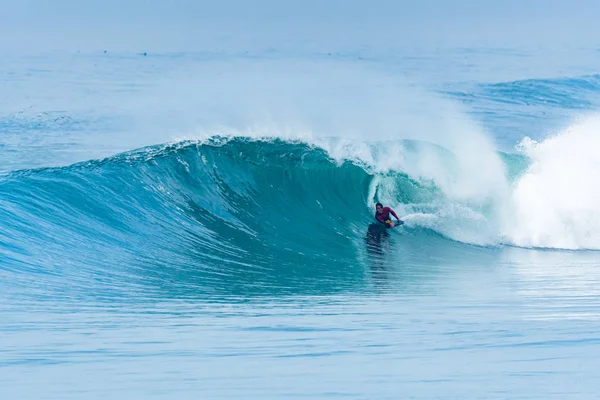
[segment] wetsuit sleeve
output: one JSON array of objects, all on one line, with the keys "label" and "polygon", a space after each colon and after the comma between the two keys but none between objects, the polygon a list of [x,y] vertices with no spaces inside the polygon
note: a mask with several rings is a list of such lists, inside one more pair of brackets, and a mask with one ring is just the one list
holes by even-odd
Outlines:
[{"label": "wetsuit sleeve", "polygon": [[394,211],[395,210],[390,209],[390,213],[398,220],[400,220],[400,219]]},{"label": "wetsuit sleeve", "polygon": [[384,215],[378,214],[376,212],[375,217],[379,222],[384,223],[385,223],[385,220],[383,216]]}]

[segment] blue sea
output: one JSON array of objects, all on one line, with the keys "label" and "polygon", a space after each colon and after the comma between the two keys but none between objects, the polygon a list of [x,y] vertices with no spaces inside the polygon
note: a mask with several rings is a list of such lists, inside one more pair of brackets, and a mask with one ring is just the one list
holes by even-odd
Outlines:
[{"label": "blue sea", "polygon": [[[337,398],[368,399],[597,399],[600,395],[600,190],[597,182],[600,171],[600,52],[595,48],[514,47],[383,48],[351,47],[330,50],[273,48],[233,51],[154,52],[149,49],[10,52],[0,55],[0,396],[4,399],[226,399]],[[406,224],[390,230],[373,224],[375,202],[392,207]]]}]

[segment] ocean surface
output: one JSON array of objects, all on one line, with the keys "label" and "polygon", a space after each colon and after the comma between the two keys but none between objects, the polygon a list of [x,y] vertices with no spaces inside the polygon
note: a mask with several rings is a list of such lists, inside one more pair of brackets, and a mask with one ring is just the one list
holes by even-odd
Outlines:
[{"label": "ocean surface", "polygon": [[[600,189],[597,181],[600,171],[600,51],[594,48],[469,48],[442,49],[350,50],[341,52],[281,51],[169,53],[93,51],[0,54],[0,399],[200,399],[334,398],[377,399],[597,399],[600,395]],[[373,224],[374,203],[380,201],[396,210],[406,224],[390,231]]]}]

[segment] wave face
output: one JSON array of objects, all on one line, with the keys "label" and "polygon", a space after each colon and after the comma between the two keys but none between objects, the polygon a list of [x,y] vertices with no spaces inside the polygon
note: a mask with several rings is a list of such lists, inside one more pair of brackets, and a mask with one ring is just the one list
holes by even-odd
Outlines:
[{"label": "wave face", "polygon": [[[349,266],[362,262],[377,253],[390,233],[372,228],[374,201],[381,200],[394,207],[406,220],[406,228],[401,228],[415,254],[433,240],[448,248],[454,239],[467,242],[481,238],[491,212],[486,201],[480,204],[451,202],[434,180],[420,178],[392,169],[380,171],[358,159],[334,159],[322,148],[304,143],[278,140],[228,139],[213,138],[205,142],[183,142],[167,146],[157,146],[104,159],[65,167],[15,171],[2,177],[0,183],[0,246],[6,259],[4,273],[16,273],[12,281],[38,275],[49,285],[85,287],[97,282],[139,282],[139,274],[143,274],[145,281],[162,285],[187,271],[194,271],[186,280],[195,292],[230,291],[251,291],[253,287],[285,290],[296,287],[299,280],[304,288],[330,281],[332,285],[357,281],[343,277],[364,274],[363,269]],[[406,141],[394,144],[404,150],[404,162],[409,163],[426,149],[451,166],[454,162],[448,150],[424,143]],[[389,143],[371,149],[388,148],[393,145]],[[109,285],[116,293],[120,285]],[[70,277],[68,282],[60,278],[63,274]],[[24,269],[30,274],[20,276]]]},{"label": "wave face", "polygon": [[[372,177],[360,167],[350,163],[336,164],[323,151],[304,144],[294,144],[276,140],[267,142],[244,140],[222,141],[215,139],[206,144],[182,143],[173,146],[149,148],[139,152],[116,156],[102,161],[82,163],[67,167],[14,172],[2,178],[0,187],[1,247],[12,270],[27,269],[51,279],[52,275],[65,273],[72,278],[70,285],[88,285],[90,276],[100,279],[134,279],[139,271],[160,282],[166,281],[164,275],[181,273],[190,269],[197,272],[194,282],[187,282],[198,291],[211,291],[242,281],[245,287],[293,287],[296,279],[315,280],[344,276],[350,270],[341,268],[358,257],[351,241],[354,230],[364,230],[369,214],[365,206]],[[286,281],[260,283],[264,279],[278,279],[284,276],[272,273],[273,268],[285,271]]]}]

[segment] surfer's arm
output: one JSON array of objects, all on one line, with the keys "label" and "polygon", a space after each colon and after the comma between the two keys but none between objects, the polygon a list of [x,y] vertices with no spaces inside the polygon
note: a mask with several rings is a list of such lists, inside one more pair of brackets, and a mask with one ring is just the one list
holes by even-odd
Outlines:
[{"label": "surfer's arm", "polygon": [[394,210],[390,209],[390,213],[400,222],[401,221],[399,217],[397,215]]},{"label": "surfer's arm", "polygon": [[385,224],[385,220],[381,214],[376,214],[375,216],[376,220],[380,222]]}]

